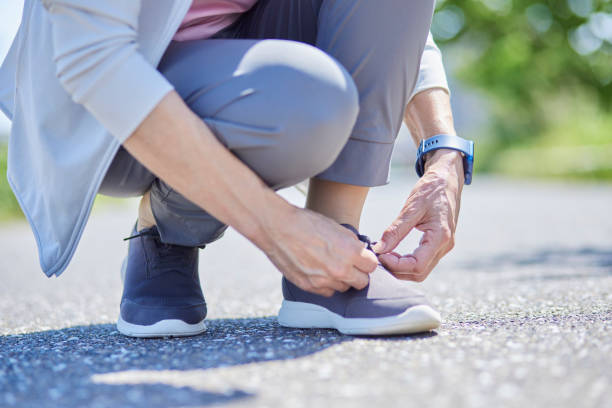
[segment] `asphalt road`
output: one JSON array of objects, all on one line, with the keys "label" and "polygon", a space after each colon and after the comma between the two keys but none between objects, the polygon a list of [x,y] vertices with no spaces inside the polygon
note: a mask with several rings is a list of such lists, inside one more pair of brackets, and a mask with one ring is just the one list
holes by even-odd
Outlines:
[{"label": "asphalt road", "polygon": [[[356,407],[611,407],[612,393],[612,185],[551,184],[478,178],[465,191],[456,248],[421,287],[442,312],[444,324],[433,334],[405,337],[369,338],[344,336],[332,330],[299,330],[280,328],[274,317],[281,302],[280,275],[260,252],[232,230],[221,240],[201,252],[200,271],[210,315],[207,334],[187,339],[134,340],[119,335],[114,326],[121,290],[119,269],[126,247],[121,238],[128,234],[135,217],[135,203],[100,205],[94,213],[72,265],[60,278],[46,279],[39,270],[34,240],[26,226],[19,223],[0,225],[0,406],[33,407],[195,407],[207,405],[281,407],[345,406]],[[391,185],[373,190],[368,201],[362,231],[375,238],[396,215],[415,178],[399,172]],[[282,193],[296,204],[304,199],[293,189]],[[412,247],[419,237],[412,237],[404,248]]]}]

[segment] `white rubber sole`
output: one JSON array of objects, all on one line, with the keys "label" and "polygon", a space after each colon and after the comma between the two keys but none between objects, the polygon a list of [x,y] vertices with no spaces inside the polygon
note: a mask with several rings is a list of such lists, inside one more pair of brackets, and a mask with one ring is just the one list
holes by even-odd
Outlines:
[{"label": "white rubber sole", "polygon": [[439,313],[429,306],[425,305],[415,306],[398,315],[381,318],[345,318],[318,305],[284,300],[278,315],[278,321],[281,326],[296,328],[318,328],[335,329],[345,334],[356,335],[379,335],[412,334],[430,331],[439,327],[441,323],[441,318]]},{"label": "white rubber sole", "polygon": [[117,328],[120,333],[126,336],[142,338],[167,337],[182,337],[198,335],[206,331],[206,325],[204,321],[194,324],[189,324],[177,319],[162,320],[152,325],[146,326],[133,324],[125,321],[119,316],[117,323]]}]

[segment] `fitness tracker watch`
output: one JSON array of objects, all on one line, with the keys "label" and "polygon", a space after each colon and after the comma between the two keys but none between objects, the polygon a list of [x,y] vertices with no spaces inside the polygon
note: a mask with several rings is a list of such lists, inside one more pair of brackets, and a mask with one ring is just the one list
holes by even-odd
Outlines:
[{"label": "fitness tracker watch", "polygon": [[440,149],[449,149],[458,151],[463,154],[463,161],[465,184],[467,185],[471,184],[472,178],[474,158],[474,142],[460,137],[444,134],[440,134],[421,141],[417,153],[417,158],[415,167],[418,176],[422,177],[424,173],[425,163],[425,155],[430,152]]}]

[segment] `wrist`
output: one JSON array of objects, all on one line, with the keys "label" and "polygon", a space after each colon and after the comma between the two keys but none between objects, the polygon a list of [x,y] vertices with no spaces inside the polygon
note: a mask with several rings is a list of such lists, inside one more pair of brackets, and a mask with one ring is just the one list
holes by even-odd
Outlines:
[{"label": "wrist", "polygon": [[441,148],[437,150],[427,153],[425,157],[425,172],[431,166],[435,164],[442,164],[452,166],[462,165],[463,155],[457,150]]},{"label": "wrist", "polygon": [[461,152],[455,150],[442,148],[429,153],[425,156],[425,173],[434,172],[444,176],[445,178],[450,179],[457,180],[460,185],[464,185],[464,179],[463,156]]},{"label": "wrist", "polygon": [[253,212],[253,216],[247,222],[243,231],[240,231],[245,237],[259,248],[265,252],[274,246],[274,242],[283,224],[289,222],[293,213],[298,209],[271,190],[265,191],[265,197],[260,206]]}]

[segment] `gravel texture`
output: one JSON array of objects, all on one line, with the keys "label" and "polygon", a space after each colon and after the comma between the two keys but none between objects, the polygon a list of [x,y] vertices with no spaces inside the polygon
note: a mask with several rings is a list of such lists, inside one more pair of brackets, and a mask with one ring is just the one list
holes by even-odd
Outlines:
[{"label": "gravel texture", "polygon": [[[46,279],[38,268],[34,240],[25,224],[15,223],[0,226],[0,406],[31,407],[195,407],[210,405],[308,407],[316,406],[557,407],[608,407],[612,398],[612,186],[539,183],[480,178],[465,190],[456,247],[421,287],[443,314],[444,323],[438,331],[426,335],[379,338],[345,336],[331,330],[296,330],[279,327],[274,317],[281,302],[280,275],[259,251],[233,231],[201,252],[201,276],[209,308],[208,332],[194,338],[143,340],[122,337],[114,328],[121,291],[119,268],[127,246],[120,239],[128,234],[135,217],[135,203],[103,205],[95,210],[73,263],[60,278]],[[375,238],[396,215],[415,180],[412,176],[398,171],[391,185],[372,190],[361,229]],[[282,193],[296,204],[304,200],[294,189]],[[409,250],[419,239],[415,235],[403,247]]]}]

